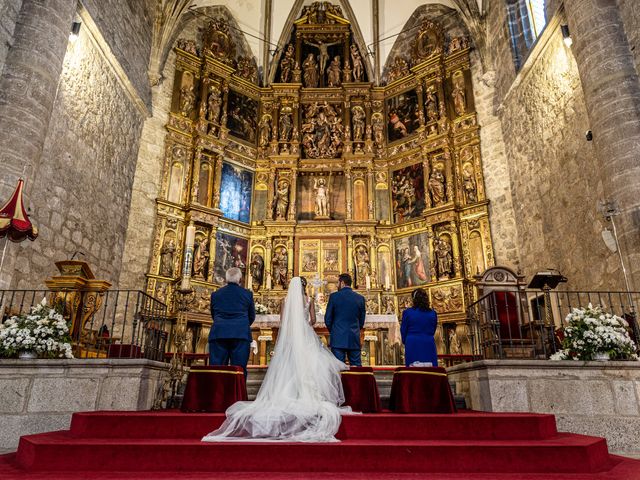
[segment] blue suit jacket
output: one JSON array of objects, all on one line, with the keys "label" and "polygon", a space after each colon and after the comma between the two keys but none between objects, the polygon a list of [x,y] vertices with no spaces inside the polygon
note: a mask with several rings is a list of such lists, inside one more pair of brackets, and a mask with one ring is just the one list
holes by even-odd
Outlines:
[{"label": "blue suit jacket", "polygon": [[212,293],[210,305],[213,324],[209,336],[209,341],[217,339],[242,339],[251,340],[250,326],[255,321],[255,306],[252,292],[236,284],[230,283],[223,287]]},{"label": "blue suit jacket", "polygon": [[330,295],[324,319],[325,323],[330,333],[330,345],[333,348],[348,349],[360,349],[360,329],[364,327],[366,313],[365,300],[363,296],[355,292],[350,287],[345,287]]}]

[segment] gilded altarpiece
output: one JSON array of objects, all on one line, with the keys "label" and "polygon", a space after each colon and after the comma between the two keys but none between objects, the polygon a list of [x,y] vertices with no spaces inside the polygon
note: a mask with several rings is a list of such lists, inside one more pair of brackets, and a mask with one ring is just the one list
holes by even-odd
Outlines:
[{"label": "gilded altarpiece", "polygon": [[[245,274],[242,282],[271,313],[277,314],[291,277],[304,275],[321,313],[340,273],[350,272],[356,289],[366,297],[369,315],[400,315],[411,302],[411,291],[424,287],[439,315],[438,352],[457,356],[471,353],[465,310],[472,298],[473,276],[494,264],[476,113],[474,107],[467,38],[450,36],[435,23],[426,22],[418,28],[409,57],[390,59],[389,83],[378,86],[368,80],[367,58],[339,7],[323,1],[307,6],[293,26],[290,42],[273,57],[270,85],[257,86],[254,72],[238,57],[234,57],[235,48],[218,49],[220,38],[232,43],[224,20],[211,21],[200,45],[190,38],[177,41],[173,96],[166,129],[162,190],[157,201],[156,232],[148,277],[149,293],[170,304],[173,292],[185,277],[196,292],[187,317],[191,352],[204,352],[211,323],[209,315],[209,294],[223,284],[225,268],[238,265]],[[402,362],[402,352],[387,328],[365,331],[364,363],[393,364]],[[278,330],[263,325],[253,330],[261,349],[250,361],[266,365]],[[187,249],[194,260],[185,263]],[[326,341],[326,331],[317,331]]]}]

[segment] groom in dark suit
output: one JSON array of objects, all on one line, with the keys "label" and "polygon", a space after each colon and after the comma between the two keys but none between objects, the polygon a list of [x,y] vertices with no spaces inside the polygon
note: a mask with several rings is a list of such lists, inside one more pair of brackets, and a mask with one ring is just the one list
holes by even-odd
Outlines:
[{"label": "groom in dark suit", "polygon": [[255,306],[252,292],[240,286],[242,275],[240,268],[233,267],[226,271],[226,279],[227,285],[212,293],[210,305],[213,324],[208,338],[210,357],[210,365],[234,365],[242,367],[246,378],[247,372],[247,365],[250,352],[251,332],[250,327],[255,319]]},{"label": "groom in dark suit", "polygon": [[347,355],[351,366],[361,366],[361,354],[360,331],[364,327],[366,313],[365,300],[363,296],[353,291],[351,287],[353,278],[348,274],[340,274],[338,284],[338,291],[330,295],[324,319],[330,334],[330,344],[333,354],[340,360],[344,362]]}]

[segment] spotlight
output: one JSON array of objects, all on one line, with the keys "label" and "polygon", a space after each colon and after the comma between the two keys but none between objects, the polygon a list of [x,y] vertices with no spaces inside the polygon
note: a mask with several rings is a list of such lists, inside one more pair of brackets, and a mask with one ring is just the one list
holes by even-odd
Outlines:
[{"label": "spotlight", "polygon": [[593,139],[593,134],[591,130],[589,130],[585,133],[585,137],[587,141],[592,141]]},{"label": "spotlight", "polygon": [[73,22],[71,32],[69,36],[69,40],[73,42],[74,41],[78,38],[81,26],[81,22]]},{"label": "spotlight", "polygon": [[565,25],[561,25],[561,30],[563,38],[563,40],[566,46],[570,48],[572,46],[573,42],[572,38],[571,37],[568,25],[564,24]]}]

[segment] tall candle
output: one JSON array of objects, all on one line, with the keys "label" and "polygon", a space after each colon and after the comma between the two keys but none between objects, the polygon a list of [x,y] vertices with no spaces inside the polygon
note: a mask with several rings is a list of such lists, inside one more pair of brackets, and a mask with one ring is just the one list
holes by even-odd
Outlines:
[{"label": "tall candle", "polygon": [[388,273],[386,273],[385,276],[385,289],[389,290],[390,288],[390,278]]},{"label": "tall candle", "polygon": [[371,288],[371,279],[370,275],[367,274],[365,278],[366,288],[368,290],[372,289]]},{"label": "tall candle", "polygon": [[186,229],[185,239],[184,258],[181,287],[182,290],[186,290],[190,289],[190,282],[193,259],[195,236],[196,229],[192,221]]}]

